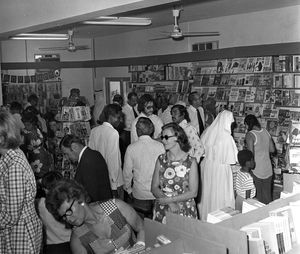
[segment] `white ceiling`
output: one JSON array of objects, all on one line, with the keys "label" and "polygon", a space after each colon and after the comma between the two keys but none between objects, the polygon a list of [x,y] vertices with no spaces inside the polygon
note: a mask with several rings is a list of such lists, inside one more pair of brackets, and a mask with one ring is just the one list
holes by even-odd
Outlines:
[{"label": "white ceiling", "polygon": [[184,0],[170,4],[166,4],[124,13],[116,13],[116,15],[122,16],[143,17],[152,18],[152,25],[146,27],[126,26],[107,26],[83,25],[80,23],[74,23],[45,30],[39,31],[40,32],[52,32],[65,33],[69,28],[74,28],[75,32],[75,37],[82,38],[90,38],[110,35],[142,29],[152,28],[167,25],[172,25],[174,21],[172,14],[172,9],[175,7],[183,7],[180,18],[180,23],[209,18],[252,12],[278,8],[289,6],[298,5],[300,4],[300,0]]}]

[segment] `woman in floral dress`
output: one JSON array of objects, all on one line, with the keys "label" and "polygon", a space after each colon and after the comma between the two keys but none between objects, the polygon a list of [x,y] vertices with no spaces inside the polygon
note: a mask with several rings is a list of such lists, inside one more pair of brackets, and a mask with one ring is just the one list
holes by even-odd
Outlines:
[{"label": "woman in floral dress", "polygon": [[160,222],[165,223],[166,221],[165,215],[166,211],[179,214],[186,217],[197,218],[197,211],[194,199],[197,195],[199,178],[196,159],[192,157],[188,154],[190,147],[187,136],[182,128],[177,123],[170,123],[163,126],[161,138],[167,152],[159,156],[157,160],[153,176],[151,190],[156,199],[154,207],[153,219]]},{"label": "woman in floral dress", "polygon": [[25,126],[24,133],[24,142],[26,149],[27,157],[33,171],[37,180],[41,179],[45,173],[53,169],[53,161],[52,157],[49,153],[44,146],[44,138],[41,131],[38,129],[37,124],[38,120],[36,115],[32,112],[25,112],[22,117],[22,120]]}]

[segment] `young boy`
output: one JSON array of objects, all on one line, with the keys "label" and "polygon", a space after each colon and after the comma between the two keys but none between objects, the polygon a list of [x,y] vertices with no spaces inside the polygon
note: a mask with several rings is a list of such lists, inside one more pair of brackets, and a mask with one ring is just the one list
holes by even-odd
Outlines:
[{"label": "young boy", "polygon": [[248,150],[243,150],[238,152],[238,160],[241,167],[237,172],[235,188],[236,198],[236,208],[237,210],[241,210],[242,206],[242,201],[245,199],[250,198],[254,198],[256,194],[256,190],[254,185],[252,175],[251,177],[250,171],[254,169],[255,165],[254,156],[252,152]]}]

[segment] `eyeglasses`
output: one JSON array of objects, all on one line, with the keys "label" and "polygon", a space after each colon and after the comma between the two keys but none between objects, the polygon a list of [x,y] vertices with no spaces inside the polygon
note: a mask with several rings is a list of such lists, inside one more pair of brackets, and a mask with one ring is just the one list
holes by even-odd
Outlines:
[{"label": "eyeglasses", "polygon": [[163,139],[167,140],[172,137],[177,137],[174,135],[169,135],[171,136],[166,135],[162,135],[161,138],[162,141]]},{"label": "eyeglasses", "polygon": [[73,213],[72,207],[75,201],[75,199],[74,199],[70,206],[61,217],[64,221],[67,217],[67,216],[71,216]]}]

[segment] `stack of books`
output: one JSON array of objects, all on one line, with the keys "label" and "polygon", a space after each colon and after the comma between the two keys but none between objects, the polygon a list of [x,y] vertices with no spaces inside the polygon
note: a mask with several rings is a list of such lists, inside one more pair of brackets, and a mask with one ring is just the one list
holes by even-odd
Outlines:
[{"label": "stack of books", "polygon": [[239,211],[234,209],[230,207],[226,207],[212,212],[208,214],[207,218],[207,222],[215,224],[232,217],[233,216],[240,213]]}]

